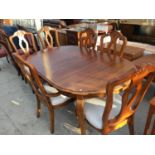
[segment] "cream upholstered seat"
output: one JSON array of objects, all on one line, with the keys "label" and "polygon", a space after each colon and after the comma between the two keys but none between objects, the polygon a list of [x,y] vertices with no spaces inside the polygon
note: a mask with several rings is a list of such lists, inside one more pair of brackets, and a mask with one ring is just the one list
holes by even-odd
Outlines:
[{"label": "cream upholstered seat", "polygon": [[54,97],[50,98],[52,106],[53,105],[54,106],[63,104],[65,102],[70,99],[69,97],[62,95],[61,95]]},{"label": "cream upholstered seat", "polygon": [[[70,99],[70,98],[64,95],[60,94],[60,95],[53,97],[50,98],[51,102],[51,103],[53,106],[60,105]],[[52,93],[58,93],[59,91],[55,88],[51,86],[50,86],[47,84],[43,84],[43,86],[47,94],[52,94],[50,93],[54,94]]]},{"label": "cream upholstered seat", "polygon": [[[106,103],[106,100],[104,99],[96,98],[93,98],[85,100],[84,109],[85,116],[88,122],[94,126],[95,127],[99,129],[102,129],[104,124],[103,125],[103,121],[102,119]],[[117,94],[114,94],[113,100],[114,102],[111,113],[110,114],[110,119],[111,119],[118,115],[120,111],[121,107],[121,103],[122,99],[121,95]]]},{"label": "cream upholstered seat", "polygon": [[47,84],[43,84],[44,89],[45,89],[48,94],[53,93],[58,93],[58,90],[56,88],[52,87]]},{"label": "cream upholstered seat", "polygon": [[[70,98],[64,95],[61,94],[55,97],[51,97],[51,99],[50,97],[51,103],[53,106],[60,105],[70,99]],[[50,86],[47,84],[43,84],[43,86],[45,90],[47,93],[48,94],[52,94],[50,93],[54,94],[52,93],[58,93],[59,91],[55,88],[51,86]]]},{"label": "cream upholstered seat", "polygon": [[[60,105],[70,99],[70,98],[64,95],[60,94],[60,95],[53,97],[50,98],[51,102],[51,103],[53,106]],[[50,86],[47,84],[43,84],[43,86],[47,94],[52,94],[60,92],[55,88],[51,86]],[[41,93],[40,89],[39,90]]]}]

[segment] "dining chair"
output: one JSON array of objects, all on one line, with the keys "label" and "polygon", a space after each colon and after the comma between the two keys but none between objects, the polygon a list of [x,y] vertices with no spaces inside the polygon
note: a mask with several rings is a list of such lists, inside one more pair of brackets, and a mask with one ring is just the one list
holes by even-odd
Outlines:
[{"label": "dining chair", "polygon": [[[6,37],[5,39],[6,35],[5,33],[1,28],[0,31],[0,39],[1,43],[0,52],[0,58],[5,57],[6,57],[8,63],[9,63],[8,54],[9,50],[6,43]],[[1,47],[5,47],[5,49],[3,48]]]},{"label": "dining chair", "polygon": [[[50,130],[52,134],[54,131],[54,110],[57,108],[59,108],[68,104],[73,101],[73,98],[71,98],[67,96],[60,94],[60,92],[58,90],[53,87],[48,85],[49,84],[44,84],[40,78],[36,69],[32,64],[30,64],[23,60],[19,54],[15,53],[14,56],[16,60],[16,61],[20,67],[23,72],[23,73],[33,90],[34,90],[37,102],[37,117],[40,117],[41,109],[41,101],[46,106],[47,106],[49,112],[50,122]],[[28,55],[24,55],[24,57],[26,58],[27,56]]]},{"label": "dining chair", "polygon": [[[144,135],[148,134],[152,134],[155,135],[155,123],[155,119],[153,119],[153,116],[155,116],[155,97],[153,97],[149,103],[150,103],[149,111],[148,114],[146,123],[144,131]],[[153,124],[152,129],[149,133],[149,131],[151,127],[151,120],[153,120],[154,121]]]},{"label": "dining chair", "polygon": [[[17,71],[18,73],[18,75],[20,75],[20,71],[18,66],[15,61],[12,54],[13,54],[14,50],[13,52],[13,47],[12,47],[10,42],[9,39],[8,35],[1,29],[0,30],[0,40],[2,41],[1,45],[2,43],[4,45],[6,50],[7,50],[7,54],[6,58],[9,64],[9,61],[10,63],[8,56],[10,57],[11,62]],[[5,53],[6,55],[6,52]]]},{"label": "dining chair", "polygon": [[49,48],[53,48],[54,44],[53,46],[54,43],[52,35],[54,32],[54,34],[56,45],[57,46],[59,47],[60,46],[58,34],[58,31],[54,28],[48,26],[44,26],[38,31],[38,35],[43,49]]},{"label": "dining chair", "polygon": [[[117,77],[117,78],[108,82],[106,89],[106,94],[105,98],[94,98],[86,99],[85,102],[84,107],[84,111],[85,117],[89,124],[98,130],[103,134],[107,134],[120,128],[127,124],[129,128],[130,134],[134,134],[134,115],[138,107],[147,91],[149,87],[150,86],[155,74],[155,68],[151,65],[146,65],[139,68],[136,68],[132,70],[125,75],[121,77]],[[147,80],[143,80],[146,76]]]},{"label": "dining chair", "polygon": [[[7,59],[8,53],[7,50],[8,52],[6,44],[2,41],[0,39],[0,58],[6,57]],[[0,69],[1,71],[1,66]],[[8,62],[9,62],[9,61],[8,60]]]},{"label": "dining chair", "polygon": [[[37,52],[37,46],[36,48],[34,37],[32,33],[31,32],[27,32],[22,30],[17,30],[19,31],[16,31],[13,35],[9,37],[9,39],[14,50],[16,52],[20,54],[25,54],[27,55]],[[17,45],[15,44],[15,40],[17,41],[18,38],[18,48]]]},{"label": "dining chair", "polygon": [[89,28],[86,29],[82,31],[80,31],[79,36],[79,40],[80,48],[84,48],[88,50],[90,49],[91,50],[95,50],[95,49],[97,38],[96,34],[93,29]]},{"label": "dining chair", "polygon": [[121,57],[123,57],[124,51],[127,44],[127,38],[124,36],[123,35],[121,32],[115,31],[110,32],[109,34],[103,33],[103,35],[101,35],[100,39],[100,43],[99,50],[105,52],[109,52],[115,55],[117,55]]}]

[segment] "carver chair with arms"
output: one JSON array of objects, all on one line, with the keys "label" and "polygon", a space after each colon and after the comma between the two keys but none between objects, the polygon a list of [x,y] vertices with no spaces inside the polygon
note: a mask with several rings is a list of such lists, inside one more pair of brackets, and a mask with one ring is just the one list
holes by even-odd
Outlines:
[{"label": "carver chair with arms", "polygon": [[57,108],[64,106],[68,104],[72,101],[73,101],[73,98],[68,97],[64,95],[60,94],[60,92],[56,89],[55,88],[43,83],[38,74],[37,71],[34,66],[25,62],[24,59],[24,58],[28,57],[25,54],[22,59],[19,54],[15,53],[14,56],[16,60],[16,61],[20,67],[23,72],[23,73],[30,85],[33,89],[34,90],[37,102],[37,117],[40,117],[41,107],[41,102],[46,106],[47,106],[49,112],[50,122],[50,130],[52,134],[54,131],[54,110]]},{"label": "carver chair with arms", "polygon": [[[134,115],[137,109],[148,89],[154,77],[155,73],[155,68],[151,65],[145,65],[145,66],[138,68],[136,68],[132,70],[122,77],[119,78],[111,81],[107,84],[106,91],[106,97],[104,98],[97,98],[87,99],[85,100],[84,109],[85,117],[89,124],[90,124],[97,129],[103,134],[107,134],[120,128],[127,124],[128,124],[129,128],[130,134],[134,134]],[[143,80],[146,76],[147,80]]]}]

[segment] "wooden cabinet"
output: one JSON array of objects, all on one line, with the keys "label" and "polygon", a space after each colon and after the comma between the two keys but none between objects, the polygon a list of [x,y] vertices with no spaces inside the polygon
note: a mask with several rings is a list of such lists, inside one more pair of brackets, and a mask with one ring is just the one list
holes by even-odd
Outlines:
[{"label": "wooden cabinet", "polygon": [[78,45],[78,40],[79,32],[75,30],[76,31],[67,30],[66,33],[67,31],[66,35],[67,33],[67,39],[68,45]]},{"label": "wooden cabinet", "polygon": [[148,25],[144,25],[128,24],[121,24],[120,27],[122,33],[126,36],[129,41],[135,41],[140,42],[154,44],[155,46],[155,26]]},{"label": "wooden cabinet", "polygon": [[67,45],[67,38],[66,31],[59,31],[58,33],[59,41],[61,46]]}]

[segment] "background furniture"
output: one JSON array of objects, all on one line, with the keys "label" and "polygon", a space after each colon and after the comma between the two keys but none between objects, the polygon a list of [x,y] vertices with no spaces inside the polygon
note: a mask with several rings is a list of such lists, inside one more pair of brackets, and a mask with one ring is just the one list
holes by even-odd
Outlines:
[{"label": "background furniture", "polygon": [[68,45],[67,44],[67,38],[66,31],[62,29],[59,29],[58,31],[58,35],[60,46]]},{"label": "background furniture", "polygon": [[145,25],[133,24],[129,24],[121,23],[120,25],[120,29],[124,36],[125,35],[129,41],[134,41],[146,43],[155,44],[155,27],[154,25],[150,26],[152,25]]},{"label": "background furniture", "polygon": [[130,61],[123,59],[122,61],[118,56],[114,59],[110,56],[105,53],[92,52],[82,51],[79,47],[75,46],[60,46],[59,48],[55,47],[52,49],[45,52],[38,52],[25,58],[23,55],[22,58],[28,63],[34,65],[39,75],[46,81],[65,94],[69,94],[76,97],[77,101],[76,107],[78,115],[78,119],[80,123],[81,131],[82,135],[85,133],[83,109],[84,99],[85,97],[92,96],[100,95],[104,96],[107,83],[116,77],[119,77],[123,75],[127,72],[134,68],[134,65]]},{"label": "background furniture", "polygon": [[56,28],[65,28],[69,25],[76,24],[80,22],[82,20],[78,19],[43,19],[43,26],[50,26]]},{"label": "background furniture", "polygon": [[96,34],[96,35],[100,35],[106,32],[107,33],[113,30],[114,28],[111,24],[105,23],[95,23],[91,24],[83,23],[81,24],[77,24],[68,26],[67,30],[66,28],[67,35],[68,45],[79,45],[79,36],[80,32],[86,29],[86,28],[90,28],[94,30]]},{"label": "background furniture", "polygon": [[131,61],[135,60],[144,56],[144,51],[145,49],[137,47],[135,47],[127,45],[124,50],[124,53],[123,57]]}]

